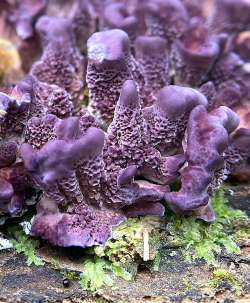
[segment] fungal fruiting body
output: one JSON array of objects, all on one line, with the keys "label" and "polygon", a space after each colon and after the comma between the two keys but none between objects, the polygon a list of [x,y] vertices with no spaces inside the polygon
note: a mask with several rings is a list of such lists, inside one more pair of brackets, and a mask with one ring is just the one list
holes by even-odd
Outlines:
[{"label": "fungal fruiting body", "polygon": [[[32,221],[32,235],[41,237],[58,246],[77,246],[86,247],[105,244],[112,235],[112,228],[130,217],[151,215],[164,216],[166,207],[177,213],[211,222],[216,218],[210,201],[213,193],[229,175],[249,175],[250,137],[248,125],[250,93],[249,44],[249,1],[214,1],[213,12],[207,12],[200,1],[161,0],[143,1],[93,1],[77,0],[65,14],[63,6],[61,14],[51,14],[51,1],[26,1],[16,5],[8,15],[20,40],[39,39],[42,53],[31,64],[30,69],[23,79],[17,83],[1,82],[0,103],[0,216],[20,216],[27,208],[27,198],[31,189],[43,192]],[[14,55],[11,51],[0,55],[5,60],[0,76],[8,72],[9,58]],[[177,183],[180,190],[172,191]]]}]

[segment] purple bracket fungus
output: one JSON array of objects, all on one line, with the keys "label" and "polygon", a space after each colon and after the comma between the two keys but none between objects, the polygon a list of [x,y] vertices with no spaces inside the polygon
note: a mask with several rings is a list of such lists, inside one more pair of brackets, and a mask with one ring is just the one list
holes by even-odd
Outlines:
[{"label": "purple bracket fungus", "polygon": [[217,94],[215,104],[217,106],[221,105],[225,105],[231,107],[239,103],[246,98],[247,99],[250,93],[249,87],[248,83],[249,83],[250,74],[246,67],[245,63],[236,53],[230,52],[226,52],[221,55],[212,69],[210,73],[209,78],[214,84],[216,88]]},{"label": "purple bracket fungus", "polygon": [[0,169],[4,167],[7,167],[14,163],[16,160],[16,158],[18,147],[17,143],[13,141],[1,141],[0,144]]},{"label": "purple bracket fungus", "polygon": [[90,114],[90,112],[86,109],[82,108],[78,114],[79,116],[79,125],[80,129],[83,134],[86,132],[89,127],[93,127],[100,128],[100,126],[97,122],[94,116]]},{"label": "purple bracket fungus", "polygon": [[25,191],[30,185],[30,184],[26,170],[23,165],[23,163],[17,163],[10,166],[1,168],[0,171],[0,214],[9,214],[7,215],[15,216],[21,213],[25,205]]},{"label": "purple bracket fungus", "polygon": [[35,116],[37,117],[42,116],[47,114],[51,114],[55,115],[59,118],[65,118],[70,116],[73,114],[74,106],[70,94],[63,88],[56,85],[44,83],[39,81],[33,77],[29,76],[33,86],[33,102],[31,106],[31,116]]},{"label": "purple bracket fungus", "polygon": [[209,200],[208,187],[213,181],[216,172],[223,168],[223,153],[228,145],[228,135],[239,125],[239,120],[236,114],[227,107],[220,107],[212,112],[207,114],[206,108],[201,105],[193,109],[190,115],[187,129],[186,156],[188,164],[183,170],[181,174],[181,189],[177,192],[166,192],[165,197],[168,204],[175,212],[183,214],[192,214],[204,220],[209,222],[214,220],[214,216]]},{"label": "purple bracket fungus", "polygon": [[171,0],[167,1],[163,0],[155,0],[151,1],[145,1],[145,20],[148,31],[150,35],[154,36],[158,36],[163,38],[167,40],[167,44],[170,51],[171,45],[175,39],[181,36],[186,27],[188,23],[188,14],[183,3],[179,0]]},{"label": "purple bracket fungus", "polygon": [[206,78],[206,76],[214,64],[220,52],[220,39],[215,36],[210,34],[208,29],[201,20],[196,20],[190,24],[188,28],[178,40],[177,38],[174,48],[174,52],[176,63],[175,62],[176,83],[181,84],[189,85],[193,87],[198,87]]},{"label": "purple bracket fungus", "polygon": [[232,0],[214,0],[214,9],[213,14],[211,20],[212,27],[219,32],[226,32],[232,34],[240,32],[244,30],[250,29],[250,0],[240,0],[236,1]]},{"label": "purple bracket fungus", "polygon": [[113,30],[98,32],[92,35],[87,42],[88,51],[87,83],[90,97],[89,109],[103,125],[110,123],[112,120],[116,103],[119,97],[121,87],[125,80],[133,78],[132,77],[129,67],[130,53],[130,44],[128,36],[124,31],[117,29]]},{"label": "purple bracket fungus", "polygon": [[148,143],[148,136],[146,124],[142,113],[140,98],[139,98],[135,82],[132,80],[127,80],[123,85],[120,96],[115,111],[114,118],[108,129],[104,159],[108,170],[113,171],[113,167],[125,168],[129,165],[136,165],[138,169],[137,175],[143,176],[145,178],[160,184],[167,184],[170,180],[175,179],[178,175],[178,171],[185,160],[182,158],[177,156],[172,158],[162,157],[159,151],[150,145]]},{"label": "purple bracket fungus", "polygon": [[136,59],[138,62],[140,72],[143,76],[143,82],[141,85],[140,92],[143,98],[144,106],[148,106],[153,104],[160,89],[162,88],[170,82],[169,75],[169,54],[167,53],[167,49],[166,40],[160,37],[140,36],[135,41],[135,47]]},{"label": "purple bracket fungus", "polygon": [[86,50],[86,44],[88,39],[92,33],[96,30],[97,26],[97,17],[94,12],[93,9],[92,3],[89,2],[91,1],[85,0],[78,0],[74,2],[74,3],[69,17],[72,22],[72,26],[78,48],[83,52],[87,51]]},{"label": "purple bracket fungus", "polygon": [[[209,27],[204,23],[208,15],[207,2],[184,0],[77,0],[63,6],[63,12],[54,14],[54,6],[49,4],[48,11],[49,16],[44,15],[38,19],[47,6],[48,0],[19,0],[5,8],[16,7],[12,22],[16,23],[17,33],[23,40],[25,73],[30,69],[28,75],[15,86],[5,86],[0,94],[0,218],[19,216],[26,208],[31,188],[43,191],[43,197],[37,205],[37,212],[32,222],[32,235],[41,237],[54,245],[89,247],[95,245],[104,245],[112,235],[112,228],[130,217],[151,215],[163,216],[165,211],[164,202],[177,214],[190,215],[211,223],[216,218],[209,199],[229,174],[247,179],[250,175],[250,129],[239,128],[239,118],[229,107],[233,108],[244,116],[240,126],[249,127],[250,74],[248,60],[250,17],[249,19],[250,0],[215,0],[213,15],[209,21]],[[36,43],[39,38],[43,53],[38,61],[32,62],[39,52]],[[180,191],[171,191],[176,181],[181,181]],[[88,63],[79,51],[88,56]],[[83,90],[86,81],[89,90]],[[63,17],[66,10],[68,17]]]},{"label": "purple bracket fungus", "polygon": [[201,93],[206,97],[208,101],[208,105],[207,107],[208,111],[212,110],[214,107],[215,100],[216,94],[217,93],[216,90],[214,83],[212,81],[208,81],[200,86],[199,91]]},{"label": "purple bracket fungus", "polygon": [[[86,185],[86,181],[81,189],[81,179],[78,183],[77,174],[78,171],[83,172],[80,176],[82,179],[86,177],[89,184],[93,181],[92,188],[96,185],[98,177],[94,159],[101,154],[104,142],[104,135],[101,130],[94,128],[89,128],[85,135],[78,138],[79,124],[78,118],[71,117],[63,121],[59,121],[56,126],[57,139],[48,142],[39,151],[34,151],[29,144],[24,144],[21,148],[21,153],[26,167],[37,185],[44,190],[46,194],[51,200],[45,197],[38,206],[38,214],[35,216],[32,227],[32,233],[37,236],[41,236],[56,245],[63,246],[80,246],[84,247],[99,244],[104,244],[111,235],[112,226],[117,225],[125,219],[124,215],[118,211],[115,212],[105,208],[96,208],[97,205],[92,204],[91,198],[99,200],[97,196],[89,197],[91,190]],[[90,161],[94,166],[86,165]]]},{"label": "purple bracket fungus", "polygon": [[134,16],[129,14],[127,7],[124,3],[111,3],[106,5],[104,10],[103,17],[103,28],[107,30],[108,29],[120,29],[126,32],[128,35],[131,41],[134,41],[136,37],[137,32],[138,22],[137,18]]},{"label": "purple bracket fungus", "polygon": [[[32,231],[34,235],[41,236],[56,245],[66,246],[77,245],[82,247],[105,243],[111,235],[111,227],[125,220],[129,216],[149,214],[163,216],[165,208],[159,203],[168,187],[141,181],[135,181],[135,177],[140,174],[140,168],[130,162],[125,150],[120,150],[125,156],[121,155],[121,162],[114,158],[111,143],[107,138],[105,150],[103,156],[104,134],[100,129],[91,127],[86,129],[88,122],[92,123],[95,121],[89,121],[89,116],[87,112],[82,128],[80,121],[83,116],[79,118],[73,117],[61,120],[52,115],[41,118],[31,118],[30,123],[38,128],[45,121],[51,121],[51,130],[44,132],[43,145],[32,144],[38,149],[34,150],[30,144],[23,144],[21,148],[21,154],[26,168],[36,186],[44,191],[46,196],[38,206],[38,212],[33,221]],[[133,112],[139,103],[139,99],[135,83],[131,81],[125,81],[118,105],[131,107]],[[176,178],[178,170],[183,163],[179,159],[178,168],[172,159],[161,159],[159,151],[153,151],[159,157],[154,161],[158,168],[161,163],[164,170],[168,172],[168,180]],[[44,135],[52,131],[56,138],[49,138]],[[140,142],[136,141],[133,149],[140,148]],[[129,128],[127,136],[124,128],[124,136],[129,140]],[[60,238],[63,231],[67,234],[64,239]],[[122,140],[119,147],[123,147],[127,144]],[[134,159],[137,164],[141,163],[141,159]],[[107,159],[112,159],[113,163],[108,163]],[[139,118],[143,118],[141,111]],[[104,155],[109,152],[109,157]]]},{"label": "purple bracket fungus", "polygon": [[38,118],[40,117],[33,117],[27,121],[27,123],[25,131],[25,142],[29,144],[34,148],[36,149],[40,149],[43,145],[47,143],[47,142],[56,138],[56,134],[54,129],[55,125],[59,120],[55,115],[48,114],[48,115]]},{"label": "purple bracket fungus", "polygon": [[44,49],[49,43],[54,42],[62,42],[71,44],[74,43],[74,35],[72,27],[72,22],[69,18],[63,17],[48,16],[44,15],[45,16],[40,17],[36,23],[35,27],[38,34],[40,38],[41,43]]},{"label": "purple bracket fungus", "polygon": [[241,180],[248,180],[250,173],[250,167],[249,163],[250,155],[250,129],[240,128],[230,136],[230,142],[228,147],[224,155],[225,162],[224,177],[225,179],[229,173]]},{"label": "purple bracket fungus", "polygon": [[239,74],[240,69],[244,66],[244,62],[236,53],[230,52],[225,52],[227,53],[223,53],[217,61],[212,70],[211,69],[210,78],[214,83],[217,88],[220,84],[226,83],[224,82],[231,80],[236,80],[237,82],[237,77]]},{"label": "purple bracket fungus", "polygon": [[[43,237],[55,245],[64,246],[80,246],[85,247],[105,243],[111,235],[112,227],[122,222],[125,218],[120,212],[114,212],[108,209],[95,208],[88,196],[92,189],[84,186],[81,192],[80,183],[77,178],[77,167],[93,161],[102,151],[104,140],[104,135],[101,130],[94,128],[89,128],[84,136],[79,136],[79,119],[74,117],[59,121],[55,124],[55,131],[57,135],[57,139],[48,142],[36,152],[28,143],[21,146],[21,154],[28,171],[37,185],[44,190],[47,196],[38,204],[38,213],[33,220],[32,231],[34,235]],[[85,166],[81,168],[83,173],[80,178],[89,178],[87,182],[91,183],[91,174],[94,181],[97,177],[96,166]],[[97,184],[91,184],[92,187]],[[97,196],[93,197],[98,200]]]},{"label": "purple bracket fungus", "polygon": [[25,121],[27,120],[29,112],[30,105],[32,101],[31,92],[31,88],[27,82],[24,80],[11,89],[9,94],[0,93],[0,137],[14,136],[12,135],[16,134],[21,135],[25,125]]},{"label": "purple bracket fungus", "polygon": [[64,89],[57,86],[39,82],[38,80],[31,76],[27,76],[12,89],[11,88],[9,94],[0,93],[0,109],[1,113],[0,124],[0,133],[1,137],[11,136],[15,133],[21,135],[29,118],[32,117],[39,117],[48,114],[56,114],[58,117],[63,118],[71,115],[73,110],[73,104],[69,95]]},{"label": "purple bracket fungus", "polygon": [[88,247],[95,245],[104,245],[109,238],[111,238],[112,232],[112,227],[116,226],[123,222],[125,219],[124,215],[109,209],[98,210],[93,214],[91,210],[87,210],[80,208],[68,213],[59,212],[55,204],[53,211],[47,212],[46,206],[47,200],[41,202],[46,205],[43,208],[43,212],[35,216],[33,221],[31,233],[36,236],[40,236],[55,245],[65,247],[73,246]]},{"label": "purple bracket fungus", "polygon": [[63,88],[71,95],[73,103],[77,108],[79,101],[79,97],[84,85],[83,78],[84,80],[84,72],[85,67],[84,60],[76,46],[71,20],[61,17],[55,17],[43,16],[38,21],[36,25],[36,29],[41,39],[44,49],[42,57],[31,67],[31,74],[40,81],[49,84],[57,85],[62,88]]},{"label": "purple bracket fungus", "polygon": [[207,106],[207,101],[206,97],[196,90],[186,87],[176,86],[172,84],[161,89],[159,93],[158,98],[152,106],[144,108],[143,112],[146,122],[147,132],[147,136],[149,144],[159,150],[164,156],[173,154],[181,148],[181,144],[185,131],[189,114],[194,107],[198,105],[202,105]]},{"label": "purple bracket fungus", "polygon": [[17,6],[12,16],[10,16],[10,20],[15,23],[16,27],[16,31],[18,35],[21,39],[26,40],[33,37],[34,35],[34,25],[37,18],[45,11],[47,4],[48,0],[18,0],[17,2]]},{"label": "purple bracket fungus", "polygon": [[[62,139],[61,138],[47,142],[39,151],[35,151],[30,144],[23,144],[21,148],[21,154],[24,161],[25,165],[29,172],[34,173],[34,177],[41,186],[46,188],[58,181],[69,176],[74,170],[76,163],[82,159],[84,160],[94,153],[100,153],[101,146],[96,146],[97,152],[92,146],[92,144],[95,148],[96,141],[99,142],[97,139],[102,136],[104,140],[104,135],[100,129],[90,128],[83,137],[75,138],[75,124],[78,124],[78,118],[73,117],[65,120],[63,126],[59,120],[55,126],[56,130],[54,131],[59,134],[63,133]],[[74,124],[66,127],[66,123]],[[64,132],[59,130],[63,127]],[[68,138],[72,136],[72,139]]]}]

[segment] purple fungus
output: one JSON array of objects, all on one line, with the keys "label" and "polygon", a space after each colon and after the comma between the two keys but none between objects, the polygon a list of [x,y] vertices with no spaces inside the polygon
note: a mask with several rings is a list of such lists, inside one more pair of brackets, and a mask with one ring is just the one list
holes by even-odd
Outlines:
[{"label": "purple fungus", "polygon": [[84,108],[80,110],[78,114],[79,118],[79,123],[81,132],[84,133],[86,132],[89,127],[94,127],[99,128],[100,126],[97,122],[95,116],[94,116],[86,109]]},{"label": "purple fungus", "polygon": [[21,213],[25,205],[25,191],[30,185],[26,169],[24,168],[23,163],[17,163],[7,167],[1,168],[0,171],[0,213],[9,214],[7,215],[15,216]]},{"label": "purple fungus", "polygon": [[240,0],[236,1],[232,0],[215,0],[214,3],[214,8],[212,17],[211,21],[213,28],[219,32],[226,32],[231,34],[240,32],[246,30],[250,28],[250,4],[249,0]]},{"label": "purple fungus", "polygon": [[124,207],[124,211],[127,217],[131,217],[146,216],[148,215],[153,216],[160,216],[160,217],[164,216],[165,210],[165,208],[161,203],[157,202],[152,202],[146,201],[148,202],[143,202],[135,204],[136,205],[126,206]]},{"label": "purple fungus", "polygon": [[249,160],[250,158],[250,129],[242,128],[238,128],[230,137],[230,142],[224,156],[225,162],[224,179],[230,174],[239,178],[239,179],[246,180],[249,178],[250,174]]},{"label": "purple fungus", "polygon": [[49,16],[43,15],[45,16],[40,17],[36,23],[35,27],[38,34],[43,47],[44,49],[49,43],[54,42],[59,42],[72,43],[73,40],[74,42],[74,37],[71,20],[65,17],[61,17]]},{"label": "purple fungus", "polygon": [[[177,192],[166,192],[165,197],[168,204],[175,212],[183,214],[193,214],[204,220],[208,220],[213,219],[212,211],[209,202],[210,197],[208,193],[208,188],[215,177],[215,173],[223,167],[223,153],[226,149],[228,145],[228,136],[238,125],[239,121],[236,114],[226,107],[221,107],[210,113],[207,113],[206,108],[201,105],[193,109],[190,115],[187,129],[186,156],[188,165],[183,170],[181,174],[181,189]],[[206,211],[204,213],[204,206]]]},{"label": "purple fungus", "polygon": [[[8,202],[12,197],[14,194],[14,190],[12,185],[7,181],[3,179],[0,179],[0,204],[4,204],[4,202]],[[0,208],[2,208],[1,206]]]},{"label": "purple fungus", "polygon": [[84,59],[80,54],[79,50],[77,49],[72,27],[72,23],[69,19],[62,17],[43,16],[38,21],[36,27],[42,42],[44,48],[42,57],[38,61],[34,63],[31,69],[31,75],[38,79],[40,81],[52,85],[56,85],[66,90],[70,95],[75,106],[77,107],[79,102],[79,97],[84,85],[83,81],[85,69]]},{"label": "purple fungus", "polygon": [[78,118],[72,117],[56,123],[54,128],[57,138],[49,141],[38,150],[34,150],[30,144],[23,144],[21,147],[21,155],[24,161],[26,167],[35,183],[41,188],[45,190],[46,194],[59,203],[62,203],[68,199],[75,201],[79,200],[83,202],[83,196],[80,190],[79,183],[76,177],[76,169],[82,162],[99,155],[102,151],[104,140],[104,134],[100,129],[90,128],[88,130],[83,136],[79,136],[79,122]]},{"label": "purple fungus", "polygon": [[[110,238],[112,227],[122,222],[125,218],[123,214],[118,211],[115,212],[105,208],[99,208],[97,204],[93,204],[91,198],[94,200],[100,200],[97,196],[90,195],[98,179],[97,168],[94,163],[97,158],[101,154],[104,142],[104,133],[99,129],[93,128],[89,128],[84,136],[79,136],[79,122],[77,118],[69,118],[56,124],[56,132],[59,139],[50,141],[46,144],[38,151],[34,151],[30,145],[26,144],[22,145],[21,152],[26,167],[34,180],[46,193],[45,201],[40,202],[38,206],[38,213],[35,217],[32,226],[32,234],[43,237],[55,245],[64,246],[80,246],[84,247],[99,244],[104,244]],[[89,187],[85,186],[81,187],[82,183],[77,178],[79,169],[83,164],[81,178],[88,178]],[[91,180],[96,182],[91,185]],[[48,201],[48,197],[53,200]]]},{"label": "purple fungus", "polygon": [[143,109],[143,113],[146,121],[147,133],[149,144],[159,150],[164,155],[173,154],[176,150],[180,149],[182,140],[183,139],[189,115],[192,109],[198,105],[202,105],[207,106],[207,101],[206,97],[196,90],[191,88],[172,85],[168,85],[160,90],[157,100],[152,106]]},{"label": "purple fungus", "polygon": [[217,94],[215,86],[213,82],[211,81],[209,81],[200,86],[199,91],[201,93],[207,98],[208,102],[208,110],[210,110],[214,108],[214,106],[216,95]]},{"label": "purple fungus", "polygon": [[16,159],[18,147],[17,143],[13,141],[1,141],[0,144],[0,169],[4,167],[10,166],[12,164],[16,161]]},{"label": "purple fungus", "polygon": [[63,88],[53,84],[50,85],[39,81],[32,76],[33,86],[33,103],[31,106],[31,115],[37,117],[42,116],[47,114],[51,114],[55,115],[60,118],[65,118],[71,116],[74,110],[74,106],[70,94]]},{"label": "purple fungus", "polygon": [[140,89],[143,99],[144,106],[152,105],[160,89],[169,83],[169,54],[167,53],[167,49],[166,40],[162,38],[158,37],[148,36],[139,36],[135,41],[135,46],[136,60],[138,61],[140,72],[143,76],[143,82]]},{"label": "purple fungus", "polygon": [[91,2],[87,0],[77,0],[76,2],[75,0],[69,17],[72,23],[73,32],[76,40],[76,43],[78,47],[82,52],[87,50],[86,49],[86,44],[88,39],[92,33],[96,30],[97,24],[97,17],[94,11],[93,10],[93,3],[89,3]]},{"label": "purple fungus", "polygon": [[11,200],[14,195],[14,191],[13,187],[9,182],[4,179],[0,178],[0,214],[5,213],[9,213],[9,209],[8,208],[11,202]]},{"label": "purple fungus", "polygon": [[33,117],[27,121],[27,123],[25,133],[25,142],[30,144],[33,148],[39,149],[45,144],[51,140],[55,139],[56,138],[56,134],[54,129],[55,125],[59,120],[55,115],[50,115],[50,114],[43,117]]},{"label": "purple fungus", "polygon": [[210,78],[214,83],[216,87],[226,82],[226,81],[233,80],[237,82],[241,80],[236,78],[239,77],[240,70],[241,70],[244,64],[244,62],[236,53],[230,52],[225,52],[227,53],[223,53],[217,61],[210,73]]},{"label": "purple fungus", "polygon": [[11,21],[15,23],[16,27],[16,31],[18,35],[21,39],[26,40],[32,38],[34,35],[34,25],[37,18],[45,11],[47,4],[47,0],[35,0],[37,1],[29,0],[19,0],[18,2],[17,0],[17,5],[16,10],[15,10],[13,15],[10,17]]},{"label": "purple fungus", "polygon": [[[26,167],[31,174],[34,173],[35,179],[37,176],[38,183],[45,187],[45,188],[51,184],[64,178],[69,176],[73,171],[77,162],[82,159],[86,159],[95,154],[101,152],[104,136],[103,131],[91,127],[82,138],[77,139],[73,138],[69,139],[67,135],[65,139],[52,140],[46,143],[39,151],[35,151],[29,144],[23,144],[21,147],[21,155],[24,161]],[[68,118],[71,123],[75,124],[75,118]],[[58,127],[62,127],[60,124]],[[72,128],[71,130],[71,136],[72,134]]]},{"label": "purple fungus", "polygon": [[25,79],[19,83],[13,88],[12,88],[8,94],[0,93],[0,137],[4,137],[13,136],[14,134],[18,135],[22,134],[25,124],[29,114],[29,110],[32,99],[31,92],[32,94],[32,88],[28,82]]},{"label": "purple fungus", "polygon": [[128,36],[124,31],[118,29],[110,30],[109,31],[97,32],[90,37],[87,44],[88,52],[87,82],[90,98],[89,109],[97,118],[102,124],[110,123],[112,120],[116,103],[119,97],[121,87],[125,80],[132,78],[129,68],[130,52],[130,44]]},{"label": "purple fungus", "polygon": [[181,36],[186,27],[188,23],[188,14],[183,3],[179,0],[172,0],[168,1],[162,0],[154,0],[152,1],[145,1],[145,19],[146,25],[150,35],[154,36],[158,36],[163,38],[167,40],[167,44],[170,50],[171,49],[171,45],[175,40],[177,38]]},{"label": "purple fungus", "polygon": [[181,167],[185,160],[178,157],[178,156],[174,159],[162,157],[159,151],[148,144],[148,137],[147,130],[141,107],[141,103],[138,94],[135,82],[132,80],[128,80],[124,82],[116,108],[114,118],[108,129],[108,134],[106,142],[106,146],[104,152],[104,160],[108,171],[112,172],[118,168],[125,168],[129,165],[136,165],[138,171],[137,175],[142,176],[147,179],[160,184],[166,184],[177,177],[179,168]]},{"label": "purple fungus", "polygon": [[124,3],[111,3],[106,5],[104,10],[103,17],[103,25],[104,29],[120,29],[126,32],[131,40],[133,42],[136,37],[138,25],[138,21],[136,17],[132,15],[129,14],[127,7]]},{"label": "purple fungus", "polygon": [[222,105],[231,106],[238,104],[243,100],[248,98],[249,94],[249,73],[244,62],[236,53],[232,52],[226,52],[221,55],[212,69],[210,73],[209,78],[214,84],[216,88],[217,94],[215,102],[216,106]]},{"label": "purple fungus", "polygon": [[58,210],[51,213],[39,214],[35,216],[32,226],[32,234],[36,236],[40,236],[55,245],[66,247],[72,246],[89,247],[95,245],[104,245],[109,238],[111,238],[112,228],[125,220],[124,215],[118,212],[115,212],[109,209],[99,210],[93,213],[91,208],[89,209],[85,209],[81,208],[75,209],[75,213],[71,211],[70,213],[62,213]]},{"label": "purple fungus", "polygon": [[[141,110],[141,104],[138,93],[137,89],[136,84],[133,80],[127,80],[123,84],[117,104],[116,103],[114,118],[107,131],[108,135],[108,141],[112,144],[123,146],[123,150],[127,146],[129,150],[134,149],[134,152],[138,151],[139,152],[143,145],[143,138],[145,130],[143,128],[143,124]],[[127,157],[130,158],[130,156]]]},{"label": "purple fungus", "polygon": [[200,85],[204,80],[208,72],[209,72],[218,56],[220,51],[219,39],[213,35],[209,33],[208,29],[201,20],[195,20],[183,34],[180,38],[176,40],[174,51],[175,51],[176,67],[175,65],[176,79],[177,83],[188,85],[196,87]]}]

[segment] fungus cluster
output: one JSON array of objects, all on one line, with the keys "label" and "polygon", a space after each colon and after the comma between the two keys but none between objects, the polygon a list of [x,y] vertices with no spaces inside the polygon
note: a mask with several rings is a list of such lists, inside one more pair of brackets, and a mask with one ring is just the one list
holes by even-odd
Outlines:
[{"label": "fungus cluster", "polygon": [[[240,117],[250,116],[250,84],[249,53],[250,1],[215,0],[211,9],[203,5],[203,1],[160,0],[144,1],[121,0],[73,1],[70,11],[62,5],[60,15],[52,14],[51,1],[40,0],[36,1],[24,0],[5,8],[7,20],[16,31],[21,43],[26,43],[24,59],[33,51],[34,41],[39,41],[41,48],[40,56],[33,60],[25,77],[17,83],[9,83],[2,85],[0,96],[0,215],[20,216],[27,207],[26,199],[30,189],[39,189],[44,193],[36,207],[37,211],[32,222],[32,235],[41,237],[58,246],[77,246],[86,247],[105,244],[112,234],[112,228],[130,217],[151,215],[163,216],[167,206],[180,215],[193,216],[211,223],[215,217],[210,201],[212,194],[229,175],[249,170],[250,148],[250,129],[241,127]],[[179,191],[173,191],[173,184],[180,184]]]}]

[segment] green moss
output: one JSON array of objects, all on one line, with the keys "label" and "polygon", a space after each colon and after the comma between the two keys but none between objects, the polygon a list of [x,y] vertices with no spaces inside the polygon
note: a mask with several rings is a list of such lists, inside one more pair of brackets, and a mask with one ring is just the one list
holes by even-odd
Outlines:
[{"label": "green moss", "polygon": [[[240,250],[237,244],[237,238],[246,236],[249,232],[249,224],[247,216],[241,211],[233,209],[229,206],[222,189],[214,194],[212,201],[216,216],[216,221],[212,224],[208,224],[202,221],[189,217],[188,218],[168,212],[164,221],[154,217],[134,218],[129,219],[113,230],[112,238],[107,242],[105,246],[98,246],[85,250],[88,256],[84,263],[84,271],[80,277],[80,284],[84,289],[94,291],[104,286],[113,286],[112,275],[120,277],[127,281],[133,279],[137,273],[138,265],[145,260],[153,271],[158,271],[160,267],[161,257],[161,252],[164,247],[179,247],[187,260],[192,261],[198,258],[205,260],[208,264],[217,265],[216,255],[220,253],[222,249],[230,253],[239,253]],[[36,255],[36,249],[40,243],[36,240],[32,239],[19,228],[10,233],[15,238],[12,242],[14,247],[18,253],[24,253],[27,258],[28,265],[34,264],[39,266],[44,264],[42,260]],[[79,275],[74,272],[62,270],[59,261],[55,259],[52,262],[52,267],[62,273],[64,277],[70,280],[79,280]],[[191,286],[188,279],[183,279],[183,283],[186,289],[190,289]],[[219,279],[219,273],[216,271],[213,279],[214,282]],[[234,280],[235,288],[238,292],[237,284]]]},{"label": "green moss", "polygon": [[191,261],[199,258],[204,260],[209,264],[216,265],[216,254],[219,254],[223,248],[229,253],[240,253],[240,250],[237,244],[237,238],[238,236],[235,227],[239,222],[248,220],[246,214],[239,210],[232,209],[229,205],[224,195],[223,190],[219,190],[213,197],[212,202],[216,215],[216,219],[214,223],[208,224],[202,221],[190,217],[186,218],[172,214],[168,217],[169,222],[166,229],[170,232],[169,243],[170,246],[185,247],[183,252],[187,260]]},{"label": "green moss", "polygon": [[26,261],[28,266],[33,265],[39,266],[43,266],[45,264],[42,260],[37,254],[36,250],[39,246],[39,241],[37,240],[31,239],[28,235],[27,236],[23,230],[16,228],[11,230],[11,234],[15,238],[11,240],[13,247],[18,254],[23,253],[25,256],[27,260]]},{"label": "green moss", "polygon": [[107,258],[113,266],[117,266],[119,268],[123,268],[124,273],[128,273],[124,276],[132,278],[136,274],[138,265],[145,257],[145,249],[144,246],[148,236],[148,245],[149,249],[146,253],[148,253],[147,260],[154,260],[162,244],[161,238],[160,227],[161,222],[157,218],[151,217],[146,217],[144,218],[133,218],[129,219],[114,230],[112,235],[112,239],[108,241],[104,247],[98,246],[94,248],[94,253],[98,256]]},{"label": "green moss", "polygon": [[[84,264],[85,269],[81,277],[81,285],[84,289],[93,291],[105,285],[112,286],[112,274],[125,280],[128,281],[132,280],[136,275],[138,266],[143,260],[145,252],[144,245],[149,247],[147,258],[147,260],[158,260],[154,264],[158,269],[160,258],[159,249],[162,244],[160,231],[161,221],[154,217],[147,217],[143,218],[137,218],[129,219],[113,230],[112,238],[107,242],[105,246],[97,246],[88,250],[89,257]],[[148,243],[144,242],[148,239]]]},{"label": "green moss", "polygon": [[105,260],[101,258],[96,257],[94,258],[89,258],[85,260],[84,265],[84,271],[81,275],[80,284],[81,286],[84,290],[95,291],[105,285],[108,286],[112,286],[113,284],[112,280],[106,271],[110,269],[110,263]]},{"label": "green moss", "polygon": [[50,266],[51,264],[51,268],[53,268],[55,270],[61,270],[61,266],[59,260],[55,258],[54,257],[51,261]]},{"label": "green moss", "polygon": [[229,271],[225,269],[221,268],[217,268],[213,271],[213,275],[212,277],[209,281],[208,284],[210,287],[217,288],[223,283],[227,283],[231,286],[233,291],[235,291],[236,295],[241,295],[242,291],[242,285],[241,281],[239,281],[237,277]]},{"label": "green moss", "polygon": [[[144,260],[151,261],[150,269],[154,271],[159,270],[161,258],[161,250],[165,247],[179,247],[188,261],[192,261],[199,258],[205,260],[208,264],[217,265],[216,256],[223,250],[229,253],[239,254],[240,250],[237,244],[237,238],[247,232],[240,227],[245,224],[238,224],[248,221],[247,217],[243,211],[233,209],[229,206],[222,190],[218,190],[213,197],[212,202],[216,215],[216,220],[213,224],[209,224],[191,217],[185,217],[176,215],[171,212],[167,214],[165,222],[154,217],[134,218],[128,220],[113,230],[112,238],[107,242],[105,246],[97,246],[89,250],[91,257],[86,262],[86,270],[81,283],[85,289],[96,289],[106,284],[106,272],[111,271],[117,276],[122,278],[128,281],[134,278],[137,272],[138,265]],[[182,282],[187,289],[191,287],[186,279]],[[145,256],[145,244],[148,248],[146,259]]]},{"label": "green moss", "polygon": [[63,277],[65,279],[69,279],[67,280],[74,281],[79,280],[79,276],[76,272],[72,271],[68,271],[69,270],[65,271],[62,271]]}]

